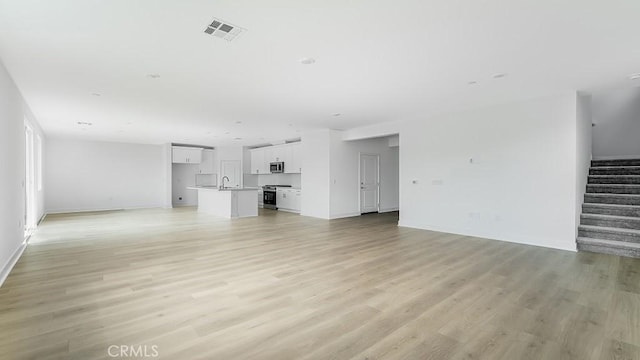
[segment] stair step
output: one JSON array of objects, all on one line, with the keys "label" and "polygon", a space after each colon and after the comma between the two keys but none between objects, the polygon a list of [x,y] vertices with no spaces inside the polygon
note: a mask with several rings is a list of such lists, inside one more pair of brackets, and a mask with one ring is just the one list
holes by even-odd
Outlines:
[{"label": "stair step", "polygon": [[583,237],[579,237],[576,239],[578,251],[584,251],[630,257],[636,258],[640,258],[640,244],[619,241],[598,239]]},{"label": "stair step", "polygon": [[592,204],[586,203],[582,205],[583,214],[595,214],[608,215],[630,217],[640,217],[640,206],[626,205],[604,204]]},{"label": "stair step", "polygon": [[640,159],[612,159],[610,160],[592,160],[591,162],[591,166],[594,167],[600,167],[623,166],[640,166]]},{"label": "stair step", "polygon": [[589,171],[589,175],[640,175],[640,166],[603,166],[599,167],[591,167]]},{"label": "stair step", "polygon": [[640,175],[590,175],[588,178],[588,184],[640,184]]},{"label": "stair step", "polygon": [[629,205],[633,205],[640,206],[640,195],[624,194],[595,193],[586,193],[584,197],[584,203],[608,204]]},{"label": "stair step", "polygon": [[621,241],[635,243],[640,243],[640,230],[597,226],[585,225],[578,225],[578,237],[585,237],[597,239]]},{"label": "stair step", "polygon": [[612,216],[614,215],[588,214],[582,214],[580,224],[585,225],[614,228],[631,229],[640,230],[640,217]]},{"label": "stair step", "polygon": [[621,194],[640,194],[640,185],[630,184],[588,184],[586,189],[588,193],[598,193]]}]

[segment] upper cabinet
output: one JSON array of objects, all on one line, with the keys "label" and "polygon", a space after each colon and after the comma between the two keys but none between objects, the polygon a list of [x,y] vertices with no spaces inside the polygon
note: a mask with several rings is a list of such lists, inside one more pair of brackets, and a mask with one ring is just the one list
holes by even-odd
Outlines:
[{"label": "upper cabinet", "polygon": [[217,174],[217,158],[215,150],[206,149],[202,151],[202,157],[201,161],[199,165],[199,174]]},{"label": "upper cabinet", "polygon": [[302,167],[300,149],[300,142],[264,147],[250,150],[251,158],[251,174],[270,174],[270,162],[284,162],[284,173],[301,173]]},{"label": "upper cabinet", "polygon": [[296,143],[288,144],[289,150],[285,164],[285,173],[302,173],[302,164],[301,143],[297,142]]},{"label": "upper cabinet", "polygon": [[198,148],[186,147],[172,146],[172,163],[194,164],[200,164],[202,160],[202,156],[203,148]]},{"label": "upper cabinet", "polygon": [[250,174],[266,174],[265,167],[265,155],[264,148],[258,148],[250,150],[251,158],[251,169]]}]

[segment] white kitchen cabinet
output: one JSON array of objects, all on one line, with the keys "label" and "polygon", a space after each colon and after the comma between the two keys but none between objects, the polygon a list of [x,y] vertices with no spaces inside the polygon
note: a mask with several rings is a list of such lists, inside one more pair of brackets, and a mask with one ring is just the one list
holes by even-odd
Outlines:
[{"label": "white kitchen cabinet", "polygon": [[299,142],[287,144],[278,145],[259,148],[250,150],[251,159],[250,174],[271,174],[270,169],[270,162],[284,162],[284,173],[301,173],[302,167],[301,147]]},{"label": "white kitchen cabinet", "polygon": [[285,157],[285,147],[288,145],[277,145],[272,147],[271,162],[283,162]]},{"label": "white kitchen cabinet", "polygon": [[265,153],[264,148],[254,149],[250,150],[251,158],[251,174],[266,174],[265,167]]},{"label": "white kitchen cabinet", "polygon": [[297,189],[278,188],[276,192],[276,203],[279,210],[291,212],[300,212],[301,196],[301,191]]},{"label": "white kitchen cabinet", "polygon": [[294,201],[293,210],[299,213],[301,210],[301,190],[293,190],[294,192]]},{"label": "white kitchen cabinet", "polygon": [[258,206],[259,208],[263,208],[264,206],[264,193],[262,189],[258,189]]},{"label": "white kitchen cabinet", "polygon": [[288,153],[288,159],[285,163],[285,173],[301,173],[302,171],[301,152],[301,148],[300,143],[294,143],[287,145],[289,146]]},{"label": "white kitchen cabinet", "polygon": [[286,145],[281,145],[280,155],[282,156],[279,161],[285,162],[284,163],[284,172],[286,173],[290,173],[294,172],[287,169],[291,166],[292,156],[292,148],[291,144],[284,144]]},{"label": "white kitchen cabinet", "polygon": [[202,155],[203,149],[201,148],[186,147],[172,146],[172,162],[174,163],[193,164],[197,164],[201,163],[202,159]]},{"label": "white kitchen cabinet", "polygon": [[218,172],[215,169],[215,164],[217,163],[216,158],[216,154],[214,150],[208,149],[202,150],[202,157],[201,161],[199,165],[199,174],[214,174]]},{"label": "white kitchen cabinet", "polygon": [[276,191],[276,207],[279,209],[286,209],[287,207],[287,202],[285,196],[285,190],[281,188],[277,188]]},{"label": "white kitchen cabinet", "polygon": [[266,164],[266,168],[269,169],[268,165],[272,162],[274,162],[275,161],[274,150],[273,151],[274,146],[268,146],[270,147],[266,147],[262,148],[264,152],[264,163]]}]

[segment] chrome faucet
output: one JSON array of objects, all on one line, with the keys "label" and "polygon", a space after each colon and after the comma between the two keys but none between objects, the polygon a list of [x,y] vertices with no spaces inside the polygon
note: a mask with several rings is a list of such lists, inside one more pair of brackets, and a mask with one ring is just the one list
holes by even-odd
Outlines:
[{"label": "chrome faucet", "polygon": [[231,180],[226,176],[224,176],[221,181],[222,181],[222,184],[221,189],[225,189],[225,178],[228,182],[229,181]]}]

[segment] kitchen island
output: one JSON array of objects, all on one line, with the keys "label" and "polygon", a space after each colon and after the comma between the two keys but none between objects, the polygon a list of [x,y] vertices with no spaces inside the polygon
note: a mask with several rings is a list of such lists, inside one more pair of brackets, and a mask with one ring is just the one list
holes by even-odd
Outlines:
[{"label": "kitchen island", "polygon": [[198,191],[198,212],[210,214],[227,218],[238,218],[258,216],[258,209],[257,188],[221,188],[209,186],[196,186],[186,188]]}]

